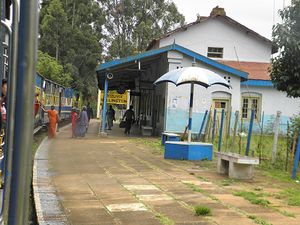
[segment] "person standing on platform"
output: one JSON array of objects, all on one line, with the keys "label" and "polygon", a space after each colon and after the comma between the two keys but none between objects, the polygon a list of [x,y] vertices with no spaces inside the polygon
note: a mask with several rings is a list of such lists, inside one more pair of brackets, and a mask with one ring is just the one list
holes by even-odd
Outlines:
[{"label": "person standing on platform", "polygon": [[88,119],[87,110],[86,106],[83,106],[83,108],[79,116],[79,118],[76,125],[76,136],[79,137],[85,137],[85,135],[87,131],[88,123]]},{"label": "person standing on platform", "polygon": [[58,114],[56,111],[54,106],[52,104],[51,109],[52,110],[46,110],[43,108],[41,109],[47,113],[48,113],[49,122],[48,129],[48,138],[54,138],[56,136],[56,132],[58,124],[59,119]]},{"label": "person standing on platform", "polygon": [[122,119],[123,121],[125,117],[125,131],[124,133],[129,135],[130,133],[132,123],[133,124],[135,119],[135,115],[133,109],[133,108],[132,104],[128,110],[127,109]]},{"label": "person standing on platform", "polygon": [[72,138],[75,138],[76,137],[75,130],[76,132],[76,127],[78,116],[78,115],[75,108],[73,108],[72,111],[71,115],[72,121]]},{"label": "person standing on platform", "polygon": [[112,130],[111,129],[113,126],[113,121],[115,121],[115,111],[112,107],[112,106],[111,104],[107,112],[107,116],[108,130]]},{"label": "person standing on platform", "polygon": [[87,112],[88,120],[89,122],[92,117],[93,119],[93,110],[90,106],[90,104],[88,101],[87,108]]}]

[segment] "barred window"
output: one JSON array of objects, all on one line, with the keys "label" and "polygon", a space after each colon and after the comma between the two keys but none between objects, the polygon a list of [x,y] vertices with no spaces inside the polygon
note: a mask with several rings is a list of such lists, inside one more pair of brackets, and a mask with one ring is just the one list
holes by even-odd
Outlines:
[{"label": "barred window", "polygon": [[217,47],[208,47],[208,50],[207,57],[214,58],[223,58],[223,48]]}]

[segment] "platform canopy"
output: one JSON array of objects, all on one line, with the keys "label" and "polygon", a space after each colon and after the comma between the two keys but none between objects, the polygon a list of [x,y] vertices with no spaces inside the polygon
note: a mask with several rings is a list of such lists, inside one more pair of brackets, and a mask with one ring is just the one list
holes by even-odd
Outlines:
[{"label": "platform canopy", "polygon": [[247,80],[248,74],[244,72],[210,59],[206,57],[181,46],[176,44],[171,45],[167,46],[131,56],[125,58],[113,60],[99,65],[96,70],[99,89],[104,90],[104,81],[108,74],[112,74],[112,79],[109,80],[109,90],[134,90],[136,87],[136,81],[143,71],[145,71],[150,68],[151,64],[162,61],[162,56],[171,51],[176,51],[188,56],[209,66],[234,75],[238,76],[242,78],[242,80]]}]

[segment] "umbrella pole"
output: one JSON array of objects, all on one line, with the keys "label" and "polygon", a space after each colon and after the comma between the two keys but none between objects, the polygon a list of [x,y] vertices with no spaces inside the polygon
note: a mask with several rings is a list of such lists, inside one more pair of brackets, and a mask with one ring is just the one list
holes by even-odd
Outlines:
[{"label": "umbrella pole", "polygon": [[192,126],[192,115],[193,103],[194,87],[194,82],[192,82],[191,85],[190,100],[189,115],[189,120],[188,135],[188,142],[191,142],[191,138],[192,132],[191,134]]}]

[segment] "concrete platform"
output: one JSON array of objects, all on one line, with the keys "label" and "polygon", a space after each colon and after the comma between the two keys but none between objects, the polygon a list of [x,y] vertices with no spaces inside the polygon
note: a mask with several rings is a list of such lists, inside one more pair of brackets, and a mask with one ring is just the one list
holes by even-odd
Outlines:
[{"label": "concrete platform", "polygon": [[[105,137],[99,136],[99,121],[91,121],[88,133],[85,138],[71,139],[71,128],[61,129],[57,137],[46,144],[47,151],[37,155],[36,172],[34,180],[38,186],[41,198],[35,203],[40,205],[39,214],[44,218],[40,225],[56,225],[60,224],[73,225],[159,225],[165,223],[177,225],[210,225],[214,224],[225,225],[251,225],[255,224],[247,215],[246,211],[254,215],[262,211],[260,206],[251,204],[240,198],[229,193],[230,189],[226,189],[218,184],[225,178],[215,173],[214,168],[210,170],[198,166],[205,162],[165,160],[162,154],[153,151],[153,147],[144,144],[144,140],[159,140],[148,137],[144,139],[124,135],[124,130],[114,127]],[[204,205],[210,207],[213,215],[209,217],[195,217],[193,209],[197,205]],[[281,216],[277,211],[272,214],[277,213],[281,222],[284,217],[286,224],[295,225],[299,224],[299,218],[293,218]],[[272,209],[270,207],[266,213],[258,215],[273,224],[283,224],[275,222],[277,217],[272,216],[270,220],[266,218]],[[226,193],[226,198],[217,201],[214,199],[222,194]],[[209,181],[203,181],[199,177],[214,176]],[[243,212],[236,210],[242,203],[246,206]],[[192,184],[202,192],[194,191],[192,187],[186,184]],[[188,171],[195,168],[193,173]]]}]

